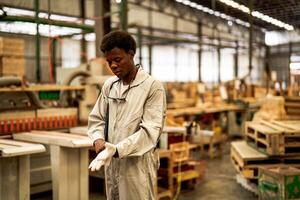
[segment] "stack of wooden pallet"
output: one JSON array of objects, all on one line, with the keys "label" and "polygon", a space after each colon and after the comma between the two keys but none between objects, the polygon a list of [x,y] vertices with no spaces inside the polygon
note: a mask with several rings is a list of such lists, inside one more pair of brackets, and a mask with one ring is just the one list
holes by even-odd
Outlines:
[{"label": "stack of wooden pallet", "polygon": [[10,75],[22,77],[25,75],[25,69],[24,48],[24,40],[22,39],[0,37],[0,76],[6,76]]},{"label": "stack of wooden pallet", "polygon": [[245,178],[253,182],[257,183],[259,167],[266,166],[275,166],[284,164],[300,168],[300,121],[262,121],[260,122],[248,122],[246,125],[246,141],[233,142],[231,146],[231,159],[238,172]]},{"label": "stack of wooden pallet", "polygon": [[300,120],[300,97],[285,97],[285,108],[287,115],[289,119],[295,119]]}]

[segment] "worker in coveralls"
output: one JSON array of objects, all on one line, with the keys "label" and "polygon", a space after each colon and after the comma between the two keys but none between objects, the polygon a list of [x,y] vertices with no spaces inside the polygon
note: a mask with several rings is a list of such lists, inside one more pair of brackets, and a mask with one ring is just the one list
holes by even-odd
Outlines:
[{"label": "worker in coveralls", "polygon": [[156,148],[163,126],[165,117],[166,105],[165,91],[161,83],[144,71],[140,65],[134,65],[134,59],[136,48],[136,43],[132,36],[126,32],[120,31],[115,31],[105,35],[101,44],[101,50],[104,54],[110,68],[115,75],[114,77],[110,78],[105,82],[95,105],[89,116],[88,125],[88,134],[93,141],[97,156],[90,164],[89,168],[93,171],[105,166],[105,175],[107,199],[112,200],[149,200],[156,199],[157,181],[157,172],[159,165],[159,157]]}]

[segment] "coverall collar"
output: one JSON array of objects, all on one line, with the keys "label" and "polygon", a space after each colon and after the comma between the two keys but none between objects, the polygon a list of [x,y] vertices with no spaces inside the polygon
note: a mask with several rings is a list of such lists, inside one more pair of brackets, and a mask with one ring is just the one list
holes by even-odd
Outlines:
[{"label": "coverall collar", "polygon": [[[149,76],[149,74],[144,71],[140,66],[138,69],[138,71],[135,78],[131,84],[130,82],[130,88],[134,87],[140,84],[146,80]],[[120,81],[120,80],[116,75],[112,81],[112,83]]]}]

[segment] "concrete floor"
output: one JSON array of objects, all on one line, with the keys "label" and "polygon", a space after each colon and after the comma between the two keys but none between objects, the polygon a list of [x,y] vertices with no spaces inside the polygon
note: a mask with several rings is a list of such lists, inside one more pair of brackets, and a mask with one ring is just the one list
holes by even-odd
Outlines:
[{"label": "concrete floor", "polygon": [[[229,149],[230,145],[227,143],[224,150],[224,157],[211,160],[206,160],[205,177],[203,181],[196,185],[194,190],[182,190],[178,198],[180,200],[243,200],[254,200],[259,198],[253,194],[246,190],[236,183],[235,177],[236,173],[234,168],[231,163],[229,157]],[[30,199],[34,200],[48,200],[52,199],[51,193],[46,193],[41,195],[35,196]],[[105,198],[103,194],[97,193],[91,193],[90,196],[90,200],[104,200]]]},{"label": "concrete floor", "polygon": [[211,160],[206,160],[205,177],[203,181],[196,186],[195,190],[182,191],[178,199],[183,200],[244,200],[254,200],[259,198],[253,194],[246,190],[236,182],[236,177],[235,179],[236,172],[230,160],[229,153],[229,149],[230,145],[227,143],[224,150],[224,155],[222,158],[218,158]]}]

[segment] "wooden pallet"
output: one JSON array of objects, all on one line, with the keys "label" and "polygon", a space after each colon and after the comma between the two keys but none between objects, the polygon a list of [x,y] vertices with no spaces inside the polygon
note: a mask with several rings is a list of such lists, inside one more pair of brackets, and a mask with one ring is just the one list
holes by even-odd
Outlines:
[{"label": "wooden pallet", "polygon": [[258,151],[250,146],[244,141],[239,141],[237,142],[232,142],[231,147],[231,160],[236,170],[247,179],[251,180],[259,178],[258,177],[259,166],[260,167],[275,166],[283,164],[285,164],[299,168],[300,168],[300,156],[294,157],[269,157],[266,155]]},{"label": "wooden pallet", "polygon": [[288,116],[288,118],[295,119],[300,119],[300,97],[285,97],[285,109]]},{"label": "wooden pallet", "polygon": [[300,155],[300,126],[298,125],[300,121],[290,122],[292,121],[270,121],[272,122],[264,121],[259,122],[246,122],[246,139],[249,144],[254,147],[261,152],[266,154],[270,156],[291,156]]}]

